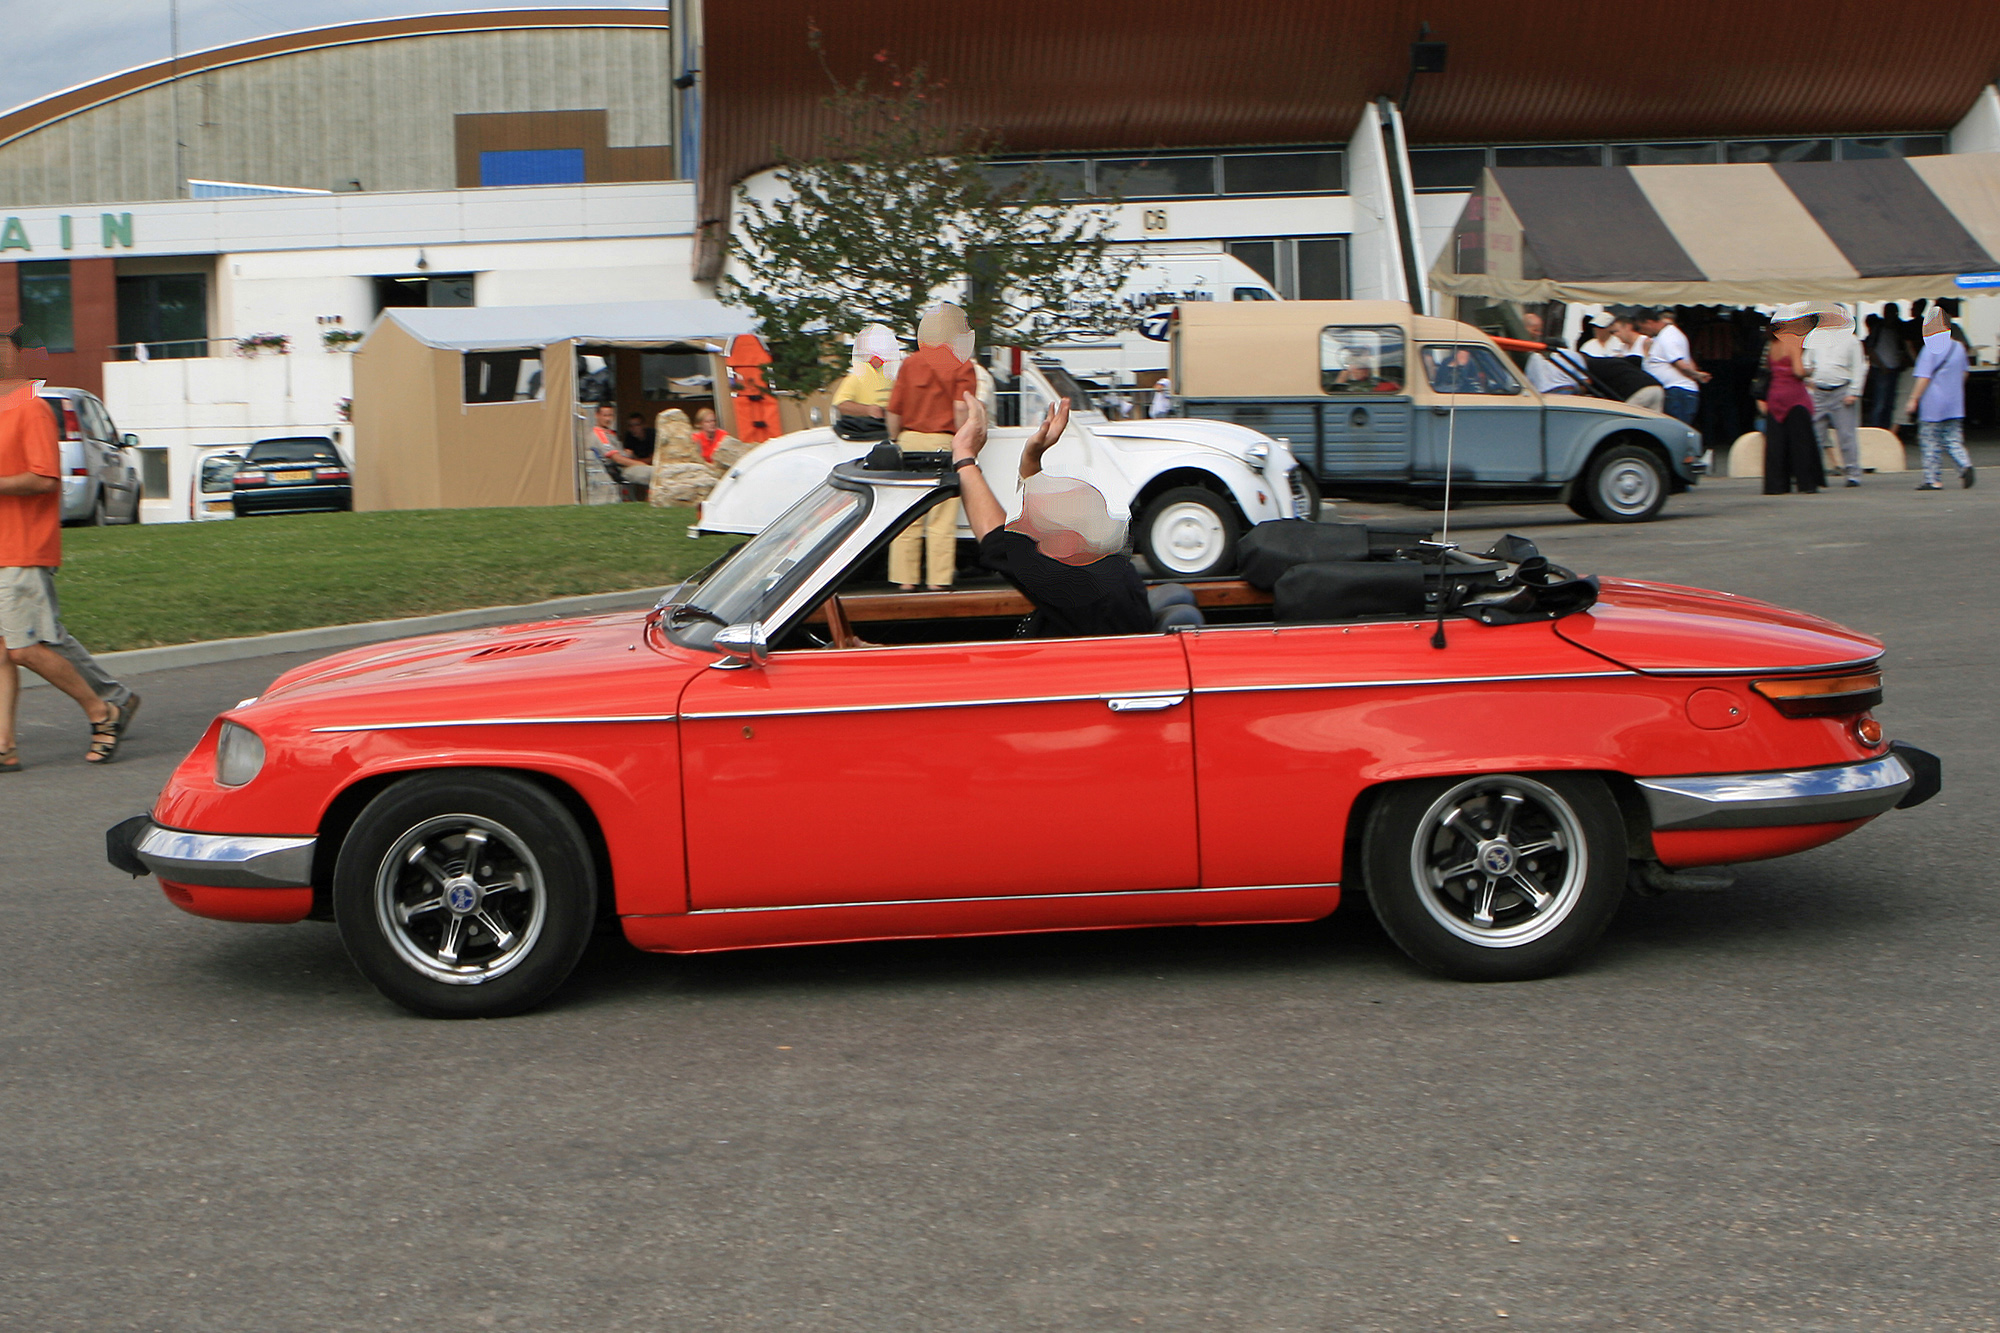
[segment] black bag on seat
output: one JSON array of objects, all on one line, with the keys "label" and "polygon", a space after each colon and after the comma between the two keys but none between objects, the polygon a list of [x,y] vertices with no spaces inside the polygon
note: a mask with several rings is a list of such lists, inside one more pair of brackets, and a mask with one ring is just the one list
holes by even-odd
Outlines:
[{"label": "black bag on seat", "polygon": [[1370,553],[1368,528],[1358,524],[1325,524],[1303,519],[1285,519],[1256,524],[1239,543],[1239,568],[1243,579],[1259,589],[1272,590],[1287,569],[1309,562],[1366,561]]},{"label": "black bag on seat", "polygon": [[1273,614],[1277,623],[1329,621],[1375,616],[1422,615],[1425,609],[1424,565],[1414,561],[1340,561],[1301,562],[1288,569],[1275,582]]}]

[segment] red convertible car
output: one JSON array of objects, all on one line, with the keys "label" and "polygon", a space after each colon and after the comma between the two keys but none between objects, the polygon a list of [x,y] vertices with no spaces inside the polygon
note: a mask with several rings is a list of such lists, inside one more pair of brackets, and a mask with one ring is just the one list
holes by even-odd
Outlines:
[{"label": "red convertible car", "polygon": [[1627,892],[1694,886],[1697,870],[1811,849],[1938,790],[1938,760],[1881,736],[1879,642],[1824,620],[1729,594],[1640,582],[1575,580],[1511,537],[1486,558],[1421,548],[1409,534],[1359,534],[1346,587],[1397,586],[1403,601],[1358,595],[1349,611],[1309,606],[1258,579],[1191,582],[1207,623],[1154,634],[1065,639],[1019,637],[1027,602],[1007,584],[901,594],[868,582],[891,535],[956,490],[955,474],[914,471],[891,455],[844,465],[760,535],[678,588],[651,611],[445,635],[350,651],[294,670],[215,721],[146,815],[110,830],[112,864],[159,879],[170,902],[193,914],[248,923],[333,919],[358,966],[392,999],[426,1016],[494,1016],[531,1007],[563,983],[594,930],[612,920],[639,949],[681,952],[901,937],[1322,919],[1354,888],[1412,958],[1451,977],[1488,981],[1539,978],[1584,955]]}]

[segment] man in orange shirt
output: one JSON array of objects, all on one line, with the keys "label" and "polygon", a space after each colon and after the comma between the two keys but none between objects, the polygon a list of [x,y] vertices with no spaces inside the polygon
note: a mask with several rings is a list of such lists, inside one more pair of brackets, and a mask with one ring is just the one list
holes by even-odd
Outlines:
[{"label": "man in orange shirt", "polygon": [[[971,363],[971,330],[961,309],[948,303],[924,315],[917,333],[919,350],[901,363],[886,411],[887,432],[903,452],[948,453],[954,432],[966,419],[965,393],[977,393],[976,374]],[[949,587],[954,580],[959,500],[951,499],[936,505],[923,516],[921,528],[913,522],[892,540],[889,553],[889,578],[905,590],[913,590],[922,569],[926,585],[935,590]]]},{"label": "man in orange shirt", "polygon": [[[6,650],[0,657],[0,774],[20,771],[15,732],[19,684],[17,666],[26,666],[75,699],[91,722],[92,737],[86,761],[104,764],[112,759],[141,700],[101,672],[85,650],[61,626],[52,576],[60,563],[60,453],[54,417],[26,375],[19,329],[0,335],[0,635]],[[101,699],[85,671],[112,697]]]}]

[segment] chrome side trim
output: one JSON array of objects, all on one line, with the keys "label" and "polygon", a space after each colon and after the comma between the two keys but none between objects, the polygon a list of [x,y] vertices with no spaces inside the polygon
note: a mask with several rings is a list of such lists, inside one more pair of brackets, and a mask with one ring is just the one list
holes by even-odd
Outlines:
[{"label": "chrome side trim", "polygon": [[[1062,702],[1103,702],[1118,710],[1119,703],[1134,700],[1154,700],[1165,696],[1145,694],[1075,694],[1051,696],[1026,696],[980,699],[962,699],[758,710],[713,712],[687,712],[680,715],[685,720],[726,720],[744,718],[907,711]],[[1176,702],[1185,695],[1175,695]]]},{"label": "chrome side trim", "polygon": [[802,911],[845,908],[906,907],[917,906],[1066,899],[1106,899],[1136,897],[1161,897],[1276,890],[1336,888],[1339,882],[1251,885],[1201,888],[1042,894],[998,895],[907,900],[889,900],[692,909],[687,915],[712,915]]},{"label": "chrome side trim", "polygon": [[1656,831],[1784,826],[1823,823],[1872,817],[1893,808],[1914,783],[1916,775],[1893,753],[1873,759],[1821,768],[1777,772],[1638,779]]},{"label": "chrome side trim", "polygon": [[670,713],[649,715],[631,715],[471,718],[393,723],[355,724],[312,728],[313,733],[338,733],[447,727],[609,723],[676,721],[680,715]]},{"label": "chrome side trim", "polygon": [[1223,694],[1230,693],[1452,685],[1460,684],[1626,677],[1638,675],[1630,670],[1586,672],[1348,681],[1329,681],[1256,685],[1208,686],[1196,687],[1195,694]]},{"label": "chrome side trim", "polygon": [[1812,665],[1756,668],[1672,668],[1643,670],[1637,674],[1659,677],[1687,677],[1706,676],[1729,677],[1776,676],[1792,676],[1841,671],[1858,670],[1874,666],[1882,660],[1880,654],[1867,658]]},{"label": "chrome side trim", "polygon": [[293,888],[310,886],[315,837],[280,837],[197,833],[153,826],[137,839],[134,850],[139,860],[154,874],[172,881],[201,886],[257,888]]}]

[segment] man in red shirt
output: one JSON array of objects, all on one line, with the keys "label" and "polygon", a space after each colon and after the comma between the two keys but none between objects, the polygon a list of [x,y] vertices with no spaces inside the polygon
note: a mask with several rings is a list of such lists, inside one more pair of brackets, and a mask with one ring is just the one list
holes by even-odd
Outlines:
[{"label": "man in red shirt", "polygon": [[[0,774],[20,771],[15,732],[19,684],[17,666],[27,666],[78,702],[91,723],[92,737],[86,761],[103,764],[113,758],[140,699],[109,679],[60,624],[53,577],[60,562],[61,459],[54,417],[26,375],[19,329],[0,335],[0,635],[6,650],[0,658]],[[101,699],[86,671],[113,697]]]},{"label": "man in red shirt", "polygon": [[[948,453],[954,432],[966,419],[965,393],[977,393],[977,378],[970,360],[971,332],[962,310],[953,305],[943,305],[923,316],[917,335],[919,350],[900,363],[886,413],[887,432],[904,452]],[[926,585],[934,590],[949,587],[954,580],[959,503],[955,498],[936,505],[923,516],[921,530],[914,522],[891,540],[888,576],[904,590],[914,589],[922,566]]]}]

